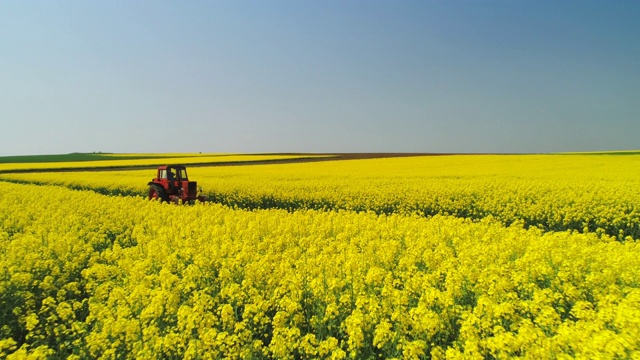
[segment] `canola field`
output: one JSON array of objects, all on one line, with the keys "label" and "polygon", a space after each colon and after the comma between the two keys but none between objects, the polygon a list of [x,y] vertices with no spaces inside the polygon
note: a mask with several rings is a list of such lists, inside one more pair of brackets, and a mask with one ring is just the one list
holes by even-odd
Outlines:
[{"label": "canola field", "polygon": [[606,358],[640,358],[640,252],[638,231],[639,156],[532,155],[428,157],[189,169],[189,173],[217,202],[182,207],[145,200],[145,188],[154,171],[1,174],[0,254],[0,358],[204,359],[395,358],[401,359]]},{"label": "canola field", "polygon": [[[623,240],[627,237],[640,239],[640,155],[461,155],[457,156],[432,156],[367,160],[333,161],[279,165],[219,167],[193,167],[188,169],[191,180],[196,180],[206,195],[216,203],[247,209],[286,209],[292,211],[300,209],[370,211],[380,214],[450,215],[478,220],[491,216],[508,225],[519,221],[527,227],[539,227],[548,231],[576,230],[582,232],[602,232]],[[87,189],[110,195],[146,196],[148,182],[156,175],[152,169],[135,171],[51,173],[0,174],[0,180],[31,183],[62,185],[76,189]]]}]

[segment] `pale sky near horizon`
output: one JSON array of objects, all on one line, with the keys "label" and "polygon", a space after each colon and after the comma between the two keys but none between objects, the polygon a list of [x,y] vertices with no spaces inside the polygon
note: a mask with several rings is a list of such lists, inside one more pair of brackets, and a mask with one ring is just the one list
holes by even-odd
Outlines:
[{"label": "pale sky near horizon", "polygon": [[0,1],[0,156],[81,152],[513,152],[591,151],[640,149],[640,1],[521,1],[517,0],[403,1],[136,1],[11,1]]}]

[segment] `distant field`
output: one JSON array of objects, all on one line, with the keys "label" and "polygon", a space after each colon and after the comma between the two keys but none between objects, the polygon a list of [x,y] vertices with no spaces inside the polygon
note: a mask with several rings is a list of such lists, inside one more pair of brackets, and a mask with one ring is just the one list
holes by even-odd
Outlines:
[{"label": "distant field", "polygon": [[638,155],[640,154],[640,150],[627,150],[625,151],[610,151],[588,152],[583,152],[565,153],[561,153],[559,154],[574,155]]},{"label": "distant field", "polygon": [[176,158],[205,156],[219,156],[224,154],[213,154],[209,153],[205,154],[188,153],[172,154],[167,153],[149,154],[126,154],[104,153],[72,153],[68,154],[33,155],[9,156],[4,156],[0,157],[0,164],[13,163],[40,163],[63,162],[101,161],[108,160],[119,160],[126,159],[130,160],[141,159],[166,158],[169,157]]},{"label": "distant field", "polygon": [[14,172],[57,171],[87,169],[106,169],[113,168],[118,169],[137,168],[167,164],[209,164],[234,163],[290,160],[295,159],[324,157],[324,155],[285,154],[156,154],[69,154],[63,155],[21,156],[0,157],[0,173]]}]

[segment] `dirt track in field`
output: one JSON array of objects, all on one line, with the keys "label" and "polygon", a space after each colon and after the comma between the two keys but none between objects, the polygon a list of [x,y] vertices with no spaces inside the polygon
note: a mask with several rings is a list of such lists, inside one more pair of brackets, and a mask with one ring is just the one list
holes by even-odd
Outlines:
[{"label": "dirt track in field", "polygon": [[[387,158],[421,156],[435,156],[462,155],[464,154],[446,153],[269,153],[265,154],[245,154],[248,155],[283,155],[310,156],[301,158],[287,159],[258,160],[231,162],[212,162],[192,164],[186,164],[187,167],[233,166],[280,164],[300,163],[309,162],[333,161]],[[0,170],[0,174],[5,173],[29,173],[52,172],[71,172],[94,171],[116,171],[133,170],[156,169],[158,165],[141,165],[137,166],[100,167],[82,168],[72,168],[30,169]],[[317,157],[327,155],[327,157]]]}]

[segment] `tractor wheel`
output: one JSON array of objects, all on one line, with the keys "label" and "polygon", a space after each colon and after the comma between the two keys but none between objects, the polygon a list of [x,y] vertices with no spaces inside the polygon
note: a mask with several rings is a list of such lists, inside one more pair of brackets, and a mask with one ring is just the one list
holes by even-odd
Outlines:
[{"label": "tractor wheel", "polygon": [[161,202],[167,202],[168,200],[168,196],[165,190],[165,189],[160,186],[153,184],[154,185],[150,185],[148,194],[149,200],[156,199]]}]

